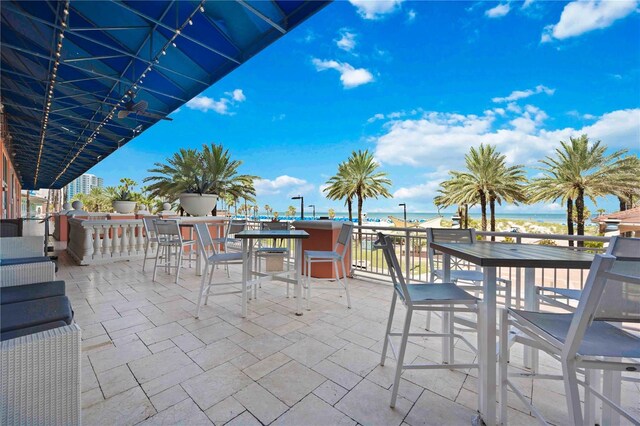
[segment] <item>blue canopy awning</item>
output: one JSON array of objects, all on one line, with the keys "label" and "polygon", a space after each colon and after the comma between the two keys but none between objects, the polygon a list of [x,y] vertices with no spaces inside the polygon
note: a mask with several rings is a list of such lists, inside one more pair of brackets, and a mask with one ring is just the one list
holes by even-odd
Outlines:
[{"label": "blue canopy awning", "polygon": [[1,102],[11,138],[10,146],[24,189],[61,188],[116,150],[216,82],[326,5],[329,1],[257,0],[216,1],[170,0],[142,1],[13,1],[1,1]]}]

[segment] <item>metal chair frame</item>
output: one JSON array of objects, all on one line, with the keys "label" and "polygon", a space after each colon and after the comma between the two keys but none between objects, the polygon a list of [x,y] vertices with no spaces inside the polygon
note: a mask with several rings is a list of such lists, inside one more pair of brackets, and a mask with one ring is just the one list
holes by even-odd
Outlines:
[{"label": "metal chair frame", "polygon": [[143,265],[142,270],[144,273],[147,259],[149,258],[148,253],[149,248],[153,244],[157,245],[158,241],[157,235],[155,233],[155,228],[154,221],[156,217],[147,216],[143,216],[142,218],[145,235],[145,243]]},{"label": "metal chair frame", "polygon": [[[288,263],[285,271],[270,272],[262,272],[260,259],[272,256],[282,257],[285,259],[290,257],[291,251],[291,240],[286,238],[286,247],[276,247],[276,239],[273,239],[273,246],[263,246],[263,240],[257,240],[257,247],[253,250],[254,260],[254,270],[260,273],[264,273],[276,275],[285,274],[289,274],[293,272]],[[260,225],[261,230],[289,230],[290,226],[289,222],[261,222]],[[253,297],[257,299],[258,297],[258,289],[263,287],[260,281],[253,289]],[[290,298],[290,283],[286,282],[286,297]]]},{"label": "metal chair frame", "polygon": [[[176,276],[175,283],[178,283],[184,252],[184,248],[190,247],[189,255],[190,259],[195,243],[193,240],[184,240],[181,234],[178,220],[172,219],[156,219],[153,221],[158,242],[158,246],[155,259],[153,275],[153,281],[156,282],[157,270],[158,266],[164,267],[166,271],[170,274],[171,269],[176,269]],[[172,250],[175,250],[176,264],[172,265],[171,259],[173,254]],[[164,261],[159,265],[159,260]]]}]

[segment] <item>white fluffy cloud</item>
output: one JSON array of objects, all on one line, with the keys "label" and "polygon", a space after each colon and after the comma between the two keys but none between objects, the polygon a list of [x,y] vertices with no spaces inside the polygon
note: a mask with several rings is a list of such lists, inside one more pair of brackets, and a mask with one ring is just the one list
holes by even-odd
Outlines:
[{"label": "white fluffy cloud", "polygon": [[510,7],[509,3],[504,3],[506,4],[499,4],[496,6],[492,8],[485,11],[485,16],[489,17],[490,18],[498,18],[506,16],[510,11]]},{"label": "white fluffy cloud", "polygon": [[287,175],[281,175],[272,180],[268,179],[260,179],[253,182],[258,196],[271,195],[284,193],[288,196],[293,196],[300,193],[302,194],[310,192],[313,190],[314,186],[305,180]]},{"label": "white fluffy cloud", "polygon": [[514,91],[509,95],[505,97],[495,97],[491,100],[496,103],[507,102],[512,102],[517,100],[526,98],[536,94],[544,93],[550,96],[555,93],[555,89],[551,89],[543,85],[538,85],[535,89],[519,90]]},{"label": "white fluffy cloud", "polygon": [[355,48],[356,44],[356,34],[344,29],[340,31],[340,38],[336,40],[335,39],[337,47],[345,51],[350,52]]},{"label": "white fluffy cloud", "polygon": [[395,12],[399,9],[401,4],[405,0],[349,0],[350,3],[356,7],[358,13],[363,19],[374,20],[380,19],[387,15]]},{"label": "white fluffy cloud", "polygon": [[607,28],[614,22],[627,16],[636,11],[640,3],[639,0],[581,0],[571,2],[565,6],[557,24],[546,26],[541,38],[541,42],[549,42],[555,39],[560,40],[581,35],[582,34],[593,30]]},{"label": "white fluffy cloud", "polygon": [[595,140],[601,140],[611,148],[626,148],[637,149],[637,142],[640,138],[640,109],[631,109],[614,111],[601,116],[592,124],[579,129],[569,128],[549,130],[543,128],[545,112],[531,105],[525,107],[519,116],[506,117],[509,121],[503,126],[496,126],[496,114],[489,110],[481,115],[464,115],[452,113],[432,112],[424,113],[421,118],[404,120],[390,120],[384,125],[385,133],[375,139],[375,157],[386,164],[421,167],[448,166],[453,168],[461,166],[464,155],[471,146],[477,146],[481,143],[497,145],[498,149],[505,154],[510,162],[530,164],[550,153],[558,146],[558,142],[585,133]]},{"label": "white fluffy cloud", "polygon": [[186,103],[186,107],[204,112],[210,111],[210,110],[223,115],[230,115],[235,114],[228,109],[235,104],[246,101],[246,97],[241,89],[236,89],[231,92],[225,92],[226,97],[223,97],[218,100],[205,96],[197,96]]},{"label": "white fluffy cloud", "polygon": [[330,69],[337,70],[340,74],[340,79],[345,89],[348,89],[372,82],[374,81],[373,75],[367,69],[361,68],[355,68],[351,65],[347,63],[344,63],[333,60],[322,60],[315,58],[312,61],[318,71],[322,71]]},{"label": "white fluffy cloud", "polygon": [[426,181],[425,183],[420,184],[408,187],[401,187],[393,193],[393,197],[399,199],[429,199],[434,197],[437,195],[440,183],[448,177],[448,169],[444,167],[440,167],[435,171],[425,175]]}]

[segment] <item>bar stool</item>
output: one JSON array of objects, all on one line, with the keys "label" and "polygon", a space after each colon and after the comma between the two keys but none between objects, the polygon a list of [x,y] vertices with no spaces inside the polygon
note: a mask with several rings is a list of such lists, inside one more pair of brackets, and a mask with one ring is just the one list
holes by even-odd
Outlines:
[{"label": "bar stool", "polygon": [[[156,219],[154,222],[158,243],[158,247],[154,264],[153,281],[156,281],[157,270],[158,266],[165,267],[169,274],[172,268],[176,268],[176,277],[175,282],[178,282],[180,270],[182,266],[182,261],[184,253],[184,249],[189,247],[189,257],[194,250],[195,240],[183,240],[177,220],[173,219],[168,220]],[[176,264],[172,266],[171,258],[175,250]],[[159,260],[163,261],[159,266]]]}]

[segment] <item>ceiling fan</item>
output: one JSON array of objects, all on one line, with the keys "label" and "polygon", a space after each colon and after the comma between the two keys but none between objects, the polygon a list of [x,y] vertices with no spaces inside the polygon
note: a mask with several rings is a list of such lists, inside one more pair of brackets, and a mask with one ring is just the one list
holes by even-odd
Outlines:
[{"label": "ceiling fan", "polygon": [[131,114],[135,114],[151,118],[172,121],[172,119],[158,114],[151,113],[146,111],[148,107],[148,102],[144,100],[139,101],[134,103],[132,99],[123,105],[124,109],[118,111],[118,118],[123,119]]}]

